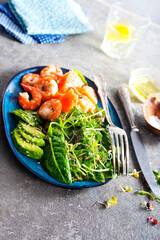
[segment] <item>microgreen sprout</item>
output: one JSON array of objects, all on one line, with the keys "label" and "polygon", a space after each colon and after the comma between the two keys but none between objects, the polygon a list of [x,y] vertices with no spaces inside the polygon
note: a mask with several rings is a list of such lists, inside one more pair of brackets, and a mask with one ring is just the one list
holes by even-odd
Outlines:
[{"label": "microgreen sprout", "polygon": [[150,199],[156,199],[158,203],[159,201],[160,203],[160,198],[156,197],[155,195],[148,192],[146,191],[140,190],[135,192],[137,193],[136,194],[144,195],[148,195],[148,196],[152,198]]},{"label": "microgreen sprout", "polygon": [[132,187],[129,187],[125,186],[124,189],[121,185],[120,187],[123,193],[124,192],[131,192],[132,191]]},{"label": "microgreen sprout", "polygon": [[113,196],[112,198],[107,200],[107,201],[102,202],[98,201],[96,201],[94,205],[97,204],[101,204],[99,205],[106,207],[104,208],[109,208],[115,205],[116,203],[117,205],[117,198]]},{"label": "microgreen sprout", "polygon": [[57,129],[56,133],[58,134],[60,128],[63,133],[65,138],[65,145],[67,149],[67,156],[69,163],[72,176],[72,181],[83,180],[84,178],[88,180],[101,182],[105,182],[105,178],[111,178],[115,177],[113,173],[112,152],[110,149],[111,144],[110,141],[110,136],[107,128],[105,123],[104,125],[104,118],[105,114],[104,110],[99,108],[93,113],[86,113],[78,108],[74,108],[71,112],[67,113],[61,113],[61,116],[50,124],[49,131],[51,135],[52,131],[52,128]]},{"label": "microgreen sprout", "polygon": [[133,176],[136,178],[139,178],[139,173],[141,173],[141,171],[137,171],[135,168],[133,171],[128,174],[128,175]]}]

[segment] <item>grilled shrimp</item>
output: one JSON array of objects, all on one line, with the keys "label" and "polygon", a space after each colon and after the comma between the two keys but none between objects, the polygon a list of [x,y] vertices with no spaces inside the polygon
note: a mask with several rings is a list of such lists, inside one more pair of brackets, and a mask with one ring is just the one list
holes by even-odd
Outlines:
[{"label": "grilled shrimp", "polygon": [[22,79],[22,83],[25,84],[29,85],[34,86],[34,84],[38,82],[40,79],[40,75],[36,74],[28,73],[30,74],[25,74]]},{"label": "grilled shrimp", "polygon": [[54,80],[58,80],[60,75],[61,77],[63,74],[62,70],[61,69],[58,65],[51,65],[49,66],[48,66],[41,70],[40,75],[41,77],[45,77],[48,76],[53,77]]},{"label": "grilled shrimp", "polygon": [[41,118],[46,119],[52,121],[56,118],[58,118],[61,112],[62,106],[61,102],[59,100],[55,99],[50,99],[52,100],[49,100],[42,104],[39,110],[39,114]]},{"label": "grilled shrimp", "polygon": [[[26,84],[21,83],[22,87],[28,92],[20,92],[19,95],[18,99],[19,101],[20,106],[25,110],[36,110],[41,104],[42,97],[38,90],[35,88],[29,85],[24,85]],[[32,100],[29,100],[29,96],[28,91],[31,94],[32,98]]]},{"label": "grilled shrimp", "polygon": [[39,81],[34,85],[39,91],[42,97],[42,102],[48,101],[48,100],[52,99],[52,97],[56,94],[58,90],[58,86],[55,80],[51,77],[44,77],[39,80],[41,81]]}]

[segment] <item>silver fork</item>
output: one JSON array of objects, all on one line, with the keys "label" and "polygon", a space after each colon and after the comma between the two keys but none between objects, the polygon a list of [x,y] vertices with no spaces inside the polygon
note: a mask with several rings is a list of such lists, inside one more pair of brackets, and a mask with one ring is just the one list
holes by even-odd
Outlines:
[{"label": "silver fork", "polygon": [[94,76],[94,82],[98,89],[98,93],[100,97],[102,104],[103,107],[106,113],[106,118],[109,124],[109,126],[108,128],[110,133],[112,150],[113,160],[113,169],[114,173],[120,173],[120,164],[122,164],[122,174],[124,175],[128,175],[129,167],[129,148],[128,139],[125,131],[122,129],[114,125],[114,124],[111,119],[108,107],[107,96],[106,88],[106,84],[104,82],[103,84],[103,88],[102,85],[101,80],[99,76]]}]

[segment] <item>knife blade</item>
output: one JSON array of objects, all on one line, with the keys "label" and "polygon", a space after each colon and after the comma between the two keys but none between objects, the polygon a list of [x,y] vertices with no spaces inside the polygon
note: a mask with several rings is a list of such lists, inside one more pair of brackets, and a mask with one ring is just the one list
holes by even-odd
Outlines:
[{"label": "knife blade", "polygon": [[154,194],[158,197],[160,197],[160,189],[158,185],[155,177],[152,170],[143,141],[138,128],[135,123],[135,120],[133,112],[131,105],[130,98],[127,86],[123,85],[118,89],[118,93],[119,97],[122,102],[123,105],[130,124],[131,129],[130,134],[131,139],[133,147],[137,160],[148,185]]}]

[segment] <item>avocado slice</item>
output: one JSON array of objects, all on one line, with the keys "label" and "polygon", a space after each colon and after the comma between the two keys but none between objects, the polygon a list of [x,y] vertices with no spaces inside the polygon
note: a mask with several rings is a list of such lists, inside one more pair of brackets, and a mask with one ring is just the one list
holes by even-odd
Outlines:
[{"label": "avocado slice", "polygon": [[39,116],[37,112],[36,111],[32,111],[28,110],[16,109],[18,110],[14,110],[10,112],[10,114],[27,123],[32,126],[36,127],[40,126],[41,123],[42,125],[42,121]]},{"label": "avocado slice", "polygon": [[45,141],[43,139],[37,138],[28,134],[22,130],[22,128],[18,126],[18,132],[22,137],[22,138],[26,141],[39,146],[45,146]]},{"label": "avocado slice", "polygon": [[22,136],[18,133],[18,129],[16,127],[12,133],[12,139],[15,145],[15,146],[19,152],[20,151],[23,154],[34,159],[39,159],[41,158],[43,154],[43,150],[38,146],[25,141],[20,137]]},{"label": "avocado slice", "polygon": [[33,137],[40,138],[38,139],[43,139],[45,138],[45,134],[44,134],[37,128],[31,126],[24,122],[20,121],[19,120],[18,128],[25,132]]}]

